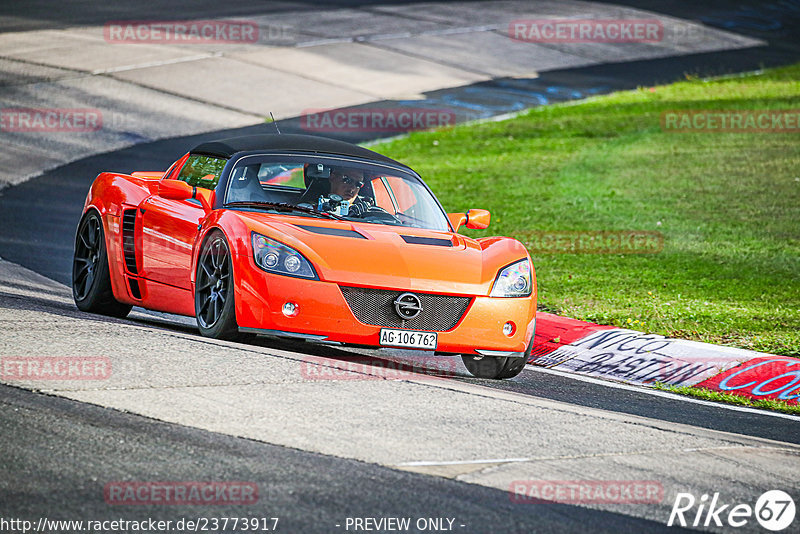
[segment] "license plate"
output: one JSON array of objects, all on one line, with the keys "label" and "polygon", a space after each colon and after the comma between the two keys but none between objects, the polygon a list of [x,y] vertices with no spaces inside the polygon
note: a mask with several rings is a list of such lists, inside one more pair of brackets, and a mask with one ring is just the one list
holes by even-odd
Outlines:
[{"label": "license plate", "polygon": [[385,346],[403,347],[430,350],[435,350],[437,347],[438,333],[412,331],[389,329],[381,329],[380,336],[380,345]]}]

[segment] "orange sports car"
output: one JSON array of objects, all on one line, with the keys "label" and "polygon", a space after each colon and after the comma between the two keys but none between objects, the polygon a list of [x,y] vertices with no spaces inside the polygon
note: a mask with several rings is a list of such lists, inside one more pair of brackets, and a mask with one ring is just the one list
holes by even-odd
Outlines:
[{"label": "orange sports car", "polygon": [[480,378],[510,378],[520,373],[530,353],[535,328],[536,284],[532,260],[521,242],[503,237],[470,238],[457,233],[460,227],[484,229],[491,216],[484,210],[448,214],[417,173],[401,163],[356,145],[320,137],[276,134],[232,138],[201,144],[172,164],[166,172],[101,173],[90,188],[76,235],[72,278],[74,300],[80,310],[122,317],[134,306],[195,317],[201,335],[232,340],[255,334],[301,338],[361,346],[416,349],[461,357],[470,373]]}]

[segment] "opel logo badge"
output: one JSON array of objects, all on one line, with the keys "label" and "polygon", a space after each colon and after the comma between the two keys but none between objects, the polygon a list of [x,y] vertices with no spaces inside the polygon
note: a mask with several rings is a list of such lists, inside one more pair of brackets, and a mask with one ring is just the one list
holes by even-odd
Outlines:
[{"label": "opel logo badge", "polygon": [[419,297],[412,293],[402,293],[393,303],[396,313],[402,320],[411,320],[418,316],[423,310]]}]

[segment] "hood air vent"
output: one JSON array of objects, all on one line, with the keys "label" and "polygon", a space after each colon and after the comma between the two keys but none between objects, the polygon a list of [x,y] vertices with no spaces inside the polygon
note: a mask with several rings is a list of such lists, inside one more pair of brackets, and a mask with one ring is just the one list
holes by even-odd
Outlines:
[{"label": "hood air vent", "polygon": [[353,238],[366,239],[366,237],[358,232],[351,230],[340,228],[335,228],[318,226],[308,225],[299,225],[298,223],[297,227],[310,232],[319,234]]},{"label": "hood air vent", "polygon": [[453,247],[452,240],[446,239],[426,237],[413,236],[401,235],[402,239],[409,244],[415,244],[437,246],[449,247]]}]

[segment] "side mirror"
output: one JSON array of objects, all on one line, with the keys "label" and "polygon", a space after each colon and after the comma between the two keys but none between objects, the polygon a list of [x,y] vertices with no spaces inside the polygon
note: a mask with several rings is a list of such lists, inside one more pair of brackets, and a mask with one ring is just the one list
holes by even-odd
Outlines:
[{"label": "side mirror", "polygon": [[462,213],[451,213],[447,214],[449,220],[454,229],[455,232],[458,232],[459,228],[464,225],[470,229],[485,229],[489,226],[491,217],[489,211],[481,209],[471,209],[466,214]]},{"label": "side mirror", "polygon": [[466,223],[467,219],[467,215],[464,213],[448,213],[447,215],[450,222],[454,230],[454,232],[458,232],[459,228]]},{"label": "side mirror", "polygon": [[490,223],[491,216],[489,211],[481,209],[470,209],[466,215],[466,227],[470,229],[486,229]]},{"label": "side mirror", "polygon": [[174,200],[187,200],[193,198],[193,187],[184,181],[168,179],[164,179],[159,182],[158,195],[164,198]]}]

